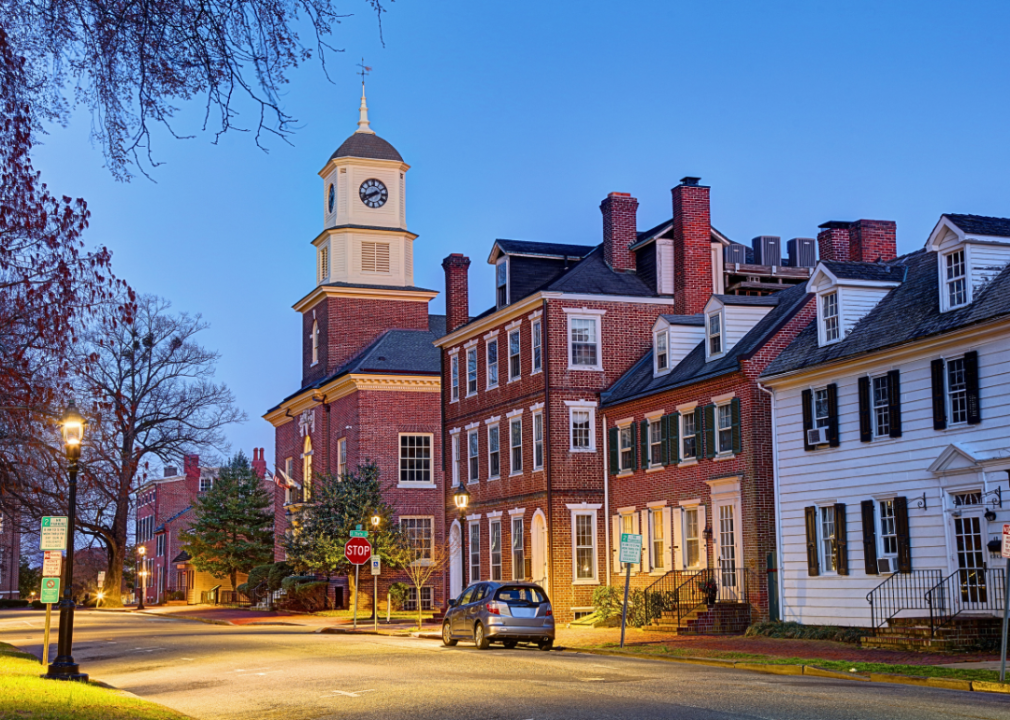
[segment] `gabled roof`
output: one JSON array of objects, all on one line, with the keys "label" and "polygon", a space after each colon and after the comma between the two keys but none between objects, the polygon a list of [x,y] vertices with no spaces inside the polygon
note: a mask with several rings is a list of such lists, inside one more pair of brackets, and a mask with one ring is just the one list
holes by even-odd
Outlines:
[{"label": "gabled roof", "polygon": [[190,561],[191,557],[189,553],[185,551],[181,551],[171,562],[174,563],[184,563]]},{"label": "gabled roof", "polygon": [[373,133],[355,132],[343,142],[333,154],[330,160],[342,157],[354,157],[370,159],[389,160],[403,162],[402,157],[391,144]]},{"label": "gabled roof", "polygon": [[946,213],[944,216],[966,233],[977,235],[1003,237],[1010,237],[1010,219],[969,214],[956,214]]},{"label": "gabled roof", "polygon": [[906,269],[903,265],[888,263],[821,261],[820,264],[827,269],[838,279],[843,279],[884,282],[901,282],[905,279]]},{"label": "gabled roof", "polygon": [[719,300],[723,305],[756,306],[775,306],[779,304],[781,292],[764,296],[753,296],[714,294],[710,298]]},{"label": "gabled roof", "polygon": [[766,369],[764,378],[870,353],[1010,315],[1010,265],[978,293],[974,302],[963,308],[941,313],[939,305],[939,282],[937,268],[937,253],[919,249],[888,264],[905,270],[905,280],[886,294],[875,307],[860,320],[846,337],[839,342],[819,348],[816,321],[812,321]]},{"label": "gabled roof", "polygon": [[385,290],[431,292],[437,293],[438,291],[428,289],[415,286],[387,285],[369,284],[338,282],[322,283],[319,287],[351,288]]},{"label": "gabled roof", "polygon": [[592,251],[595,246],[591,245],[581,245],[547,242],[527,241],[504,239],[496,239],[489,256],[488,262],[494,264],[500,254],[524,255],[531,256],[562,259],[573,257],[582,258]]},{"label": "gabled roof", "polygon": [[703,314],[687,315],[662,314],[661,317],[672,325],[705,326],[705,319]]},{"label": "gabled roof", "polygon": [[755,353],[801,309],[809,297],[803,285],[794,285],[776,293],[777,302],[775,307],[751,328],[749,332],[721,358],[706,363],[704,341],[700,343],[667,374],[653,377],[653,353],[651,349],[623,376],[602,395],[602,405],[606,407],[673,389],[734,372],[740,369],[740,363]]}]

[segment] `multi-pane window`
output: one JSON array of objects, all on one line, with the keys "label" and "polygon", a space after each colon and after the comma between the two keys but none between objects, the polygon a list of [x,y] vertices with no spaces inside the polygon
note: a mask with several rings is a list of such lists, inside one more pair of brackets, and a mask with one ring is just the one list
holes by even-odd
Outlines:
[{"label": "multi-pane window", "polygon": [[400,482],[428,483],[432,482],[431,465],[431,450],[432,436],[425,434],[402,434],[400,438]]},{"label": "multi-pane window", "polygon": [[474,522],[469,525],[469,532],[470,536],[469,547],[469,563],[470,567],[469,580],[474,582],[480,579],[480,527],[478,522]]},{"label": "multi-pane window", "polygon": [[492,388],[498,385],[498,343],[497,339],[487,341],[486,345],[487,349],[487,387]]},{"label": "multi-pane window", "polygon": [[338,477],[342,478],[347,474],[348,470],[347,443],[346,438],[340,438],[337,443]]},{"label": "multi-pane window", "polygon": [[489,527],[490,531],[490,565],[491,563],[490,578],[493,582],[502,580],[502,569],[501,524],[500,520],[495,519],[490,521]]},{"label": "multi-pane window", "polygon": [[157,556],[162,557],[165,555],[165,546],[166,546],[164,534],[159,534],[156,539],[156,552]]},{"label": "multi-pane window", "polygon": [[965,254],[963,250],[957,250],[945,256],[945,279],[947,294],[947,304],[949,308],[959,307],[967,302],[967,288]]},{"label": "multi-pane window", "polygon": [[723,351],[722,334],[722,318],[720,313],[716,312],[708,315],[709,325],[709,355],[712,356],[719,354]]},{"label": "multi-pane window", "polygon": [[542,469],[544,465],[544,439],[543,416],[543,412],[535,412],[533,416],[533,464],[534,470]]},{"label": "multi-pane window", "polygon": [[571,445],[573,449],[590,449],[590,429],[591,415],[588,410],[573,409],[571,412]]},{"label": "multi-pane window", "polygon": [[896,555],[898,550],[898,541],[897,537],[895,513],[893,500],[883,500],[879,502],[881,534],[881,550],[883,555]]},{"label": "multi-pane window", "polygon": [[719,558],[720,584],[724,587],[731,588],[737,585],[736,529],[734,510],[734,505],[721,505],[719,509]]},{"label": "multi-pane window", "polygon": [[[306,435],[303,450],[302,460],[303,460],[303,498],[307,503],[311,498],[312,492],[313,470],[313,449],[310,435]],[[203,483],[203,478],[201,478],[201,488]]]},{"label": "multi-pane window", "polygon": [[835,509],[833,506],[819,507],[820,515],[819,514],[820,523],[821,567],[828,572],[836,572],[835,561],[836,536],[835,533]]},{"label": "multi-pane window", "polygon": [[451,378],[450,382],[451,390],[451,401],[457,401],[459,398],[459,357],[455,354],[451,356],[450,366],[451,370],[450,372]]},{"label": "multi-pane window", "polygon": [[[207,492],[213,487],[213,475],[201,472],[199,483],[199,492],[203,493]],[[307,446],[308,471],[305,477],[307,478],[311,478],[311,442],[307,436]]]},{"label": "multi-pane window", "polygon": [[596,562],[595,555],[595,539],[593,531],[593,515],[584,513],[578,513],[574,515],[575,527],[575,546],[576,580],[594,579]]},{"label": "multi-pane window", "polygon": [[662,464],[662,447],[663,443],[661,423],[659,419],[648,421],[649,443],[649,462],[651,466],[658,466]]},{"label": "multi-pane window", "polygon": [[982,505],[982,495],[980,491],[972,491],[974,492],[958,493],[953,496],[953,503],[955,507],[968,506],[977,506]]},{"label": "multi-pane window", "polygon": [[477,430],[468,431],[468,482],[476,482],[479,477],[479,443]]},{"label": "multi-pane window", "polygon": [[890,431],[890,395],[889,378],[885,376],[872,378],[872,394],[875,435],[879,437],[889,436]]},{"label": "multi-pane window", "polygon": [[597,319],[572,317],[570,321],[570,331],[571,365],[578,366],[598,367],[599,363]]},{"label": "multi-pane window", "polygon": [[[422,587],[420,590],[420,610],[425,611],[433,610],[433,588],[429,587]],[[418,611],[418,595],[416,587],[410,586],[408,589],[408,594],[404,601],[403,609],[407,611]]]},{"label": "multi-pane window", "polygon": [[669,360],[668,345],[668,333],[664,331],[656,334],[655,339],[656,365],[658,371],[667,370]]},{"label": "multi-pane window", "polygon": [[625,426],[620,428],[619,435],[620,444],[619,449],[620,470],[631,470],[633,461],[633,447],[634,443],[633,436],[633,431],[631,426]]},{"label": "multi-pane window", "polygon": [[517,329],[512,331],[508,335],[509,359],[509,381],[514,380],[520,377],[521,369],[521,356],[520,331]]},{"label": "multi-pane window", "polygon": [[824,331],[824,336],[825,342],[832,342],[837,341],[840,337],[840,328],[838,310],[838,301],[837,292],[832,292],[822,296],[821,303]]},{"label": "multi-pane window", "polygon": [[532,322],[532,372],[539,372],[542,368],[542,327],[541,322],[539,319]]},{"label": "multi-pane window", "polygon": [[717,417],[718,453],[733,453],[733,435],[732,406],[728,404],[717,406]]},{"label": "multi-pane window", "polygon": [[511,539],[512,551],[512,580],[522,580],[525,576],[524,530],[524,524],[523,517],[512,517],[512,535]]},{"label": "multi-pane window", "polygon": [[692,412],[681,414],[681,456],[682,460],[697,458],[696,415]]},{"label": "multi-pane window", "polygon": [[496,280],[497,302],[498,309],[508,304],[508,295],[507,278],[508,272],[507,259],[502,259],[498,264],[496,268]]},{"label": "multi-pane window", "polygon": [[498,424],[495,424],[488,427],[488,453],[489,479],[500,477],[500,433]]},{"label": "multi-pane window", "polygon": [[947,394],[951,423],[965,423],[968,419],[968,410],[967,387],[964,357],[947,361]]},{"label": "multi-pane window", "polygon": [[413,552],[415,561],[430,559],[433,545],[433,517],[402,517],[400,521],[400,530]]},{"label": "multi-pane window", "polygon": [[467,380],[468,384],[467,391],[468,396],[477,393],[477,352],[476,348],[471,348],[467,350]]},{"label": "multi-pane window", "polygon": [[510,446],[511,450],[510,465],[510,473],[514,475],[522,472],[523,468],[522,435],[522,422],[520,417],[511,418],[510,425]]},{"label": "multi-pane window", "polygon": [[651,548],[652,554],[651,561],[651,565],[654,570],[664,570],[665,542],[665,531],[663,521],[663,510],[660,508],[650,510],[650,514],[652,537]]},{"label": "multi-pane window", "polygon": [[829,416],[828,393],[827,388],[822,388],[813,390],[813,412],[814,428],[828,427],[829,423]]},{"label": "multi-pane window", "polygon": [[700,561],[699,512],[699,508],[689,508],[684,511],[684,540],[685,544],[684,553],[684,565],[689,568],[698,566]]},{"label": "multi-pane window", "polygon": [[318,364],[319,360],[319,341],[320,335],[319,330],[318,321],[313,321],[311,332],[311,364],[314,365]]},{"label": "multi-pane window", "polygon": [[452,434],[451,439],[452,478],[453,485],[458,484],[460,479],[460,439],[458,434]]}]

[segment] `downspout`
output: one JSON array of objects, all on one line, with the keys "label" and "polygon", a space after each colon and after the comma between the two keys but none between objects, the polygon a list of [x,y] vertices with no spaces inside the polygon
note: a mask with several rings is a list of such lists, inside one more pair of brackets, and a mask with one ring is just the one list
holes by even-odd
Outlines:
[{"label": "downspout", "polygon": [[776,569],[780,615],[779,619],[784,621],[786,616],[786,600],[784,591],[782,541],[782,528],[779,477],[776,411],[776,396],[774,391],[767,388],[759,382],[755,384],[759,390],[765,393],[770,397],[771,405],[770,425],[772,438],[773,470],[773,501],[775,516],[775,537]]},{"label": "downspout", "polygon": [[607,585],[611,584],[612,563],[611,550],[611,540],[610,531],[611,521],[609,501],[608,431],[605,414],[601,414],[602,428],[603,462],[604,514],[603,520],[605,527],[605,553],[604,557],[606,570],[605,575],[608,579]]}]

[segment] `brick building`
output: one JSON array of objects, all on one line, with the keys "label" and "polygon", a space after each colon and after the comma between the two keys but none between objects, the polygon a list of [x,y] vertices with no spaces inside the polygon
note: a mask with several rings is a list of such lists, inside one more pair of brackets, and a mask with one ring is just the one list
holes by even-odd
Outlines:
[{"label": "brick building", "polygon": [[[278,519],[287,528],[302,506],[312,501],[314,483],[320,475],[342,474],[369,460],[378,464],[385,499],[394,508],[396,520],[422,554],[444,539],[442,479],[439,352],[431,343],[445,332],[445,316],[429,315],[428,304],[438,293],[413,285],[413,244],[417,236],[406,229],[405,176],[409,167],[392,145],[370,129],[363,91],[358,130],[343,142],[321,169],[324,230],[314,239],[316,267],[314,288],[293,307],[301,315],[303,355],[301,387],[263,416],[275,427],[275,461],[285,497],[276,504]],[[440,579],[437,588],[425,588],[420,599],[423,608],[441,605],[444,600]],[[379,592],[404,576],[385,571],[380,579]],[[276,558],[284,559],[283,538],[279,533]]]},{"label": "brick building", "polygon": [[19,568],[21,537],[19,524],[20,512],[10,495],[0,497],[0,599],[19,599]]}]

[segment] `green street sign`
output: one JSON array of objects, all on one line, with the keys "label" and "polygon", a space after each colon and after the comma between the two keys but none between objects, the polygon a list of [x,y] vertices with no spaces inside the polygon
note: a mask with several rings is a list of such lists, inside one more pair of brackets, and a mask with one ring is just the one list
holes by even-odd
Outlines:
[{"label": "green street sign", "polygon": [[642,534],[622,533],[620,540],[619,562],[623,563],[636,564],[641,562],[642,550]]},{"label": "green street sign", "polygon": [[350,531],[350,536],[360,538],[366,538],[370,535],[367,530],[362,530],[354,530]]},{"label": "green street sign", "polygon": [[43,579],[42,583],[40,601],[44,604],[53,604],[59,602],[60,578],[56,577],[48,577]]},{"label": "green street sign", "polygon": [[41,523],[40,538],[40,550],[44,551],[49,550],[65,550],[67,545],[68,518],[60,516],[44,516]]}]

